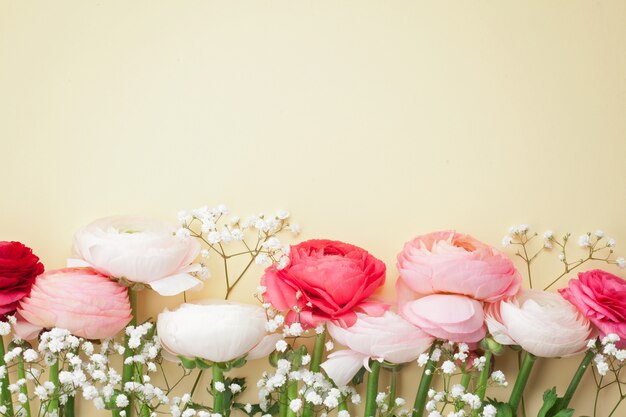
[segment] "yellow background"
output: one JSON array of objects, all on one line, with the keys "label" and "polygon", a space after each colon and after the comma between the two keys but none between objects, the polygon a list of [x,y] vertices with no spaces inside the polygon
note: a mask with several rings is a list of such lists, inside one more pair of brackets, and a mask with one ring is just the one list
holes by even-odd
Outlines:
[{"label": "yellow background", "polygon": [[[64,265],[75,229],[94,219],[111,214],[136,214],[174,220],[178,209],[225,203],[241,214],[287,208],[304,228],[303,238],[327,237],[359,244],[387,262],[389,270],[386,294],[390,296],[395,273],[394,257],[405,241],[417,234],[453,227],[497,246],[510,225],[526,221],[540,232],[547,228],[577,234],[601,228],[618,240],[617,253],[626,254],[625,194],[626,158],[626,1],[459,1],[455,2],[383,1],[32,1],[0,0],[0,239],[23,241],[34,248],[50,270]],[[532,410],[536,410],[541,391],[555,384],[563,391],[578,359],[540,362],[531,380]],[[143,299],[141,313],[145,318],[181,301],[180,297],[165,299],[152,295]],[[559,268],[555,252],[540,267],[538,280],[547,281]],[[406,370],[402,393],[412,402],[418,368]],[[260,270],[256,269],[234,297],[249,301]],[[221,295],[221,277],[217,268],[203,295]],[[591,413],[591,391],[574,401],[581,414]],[[90,407],[81,406],[79,416],[96,415]],[[258,371],[265,366],[262,360],[250,366]],[[512,377],[513,366],[500,363]],[[585,379],[585,389],[592,390],[591,378]]]}]

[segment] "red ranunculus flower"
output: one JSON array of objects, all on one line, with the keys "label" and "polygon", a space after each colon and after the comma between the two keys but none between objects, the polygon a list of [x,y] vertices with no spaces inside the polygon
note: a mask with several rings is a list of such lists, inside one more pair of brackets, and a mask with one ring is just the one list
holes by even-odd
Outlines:
[{"label": "red ranunculus flower", "polygon": [[280,270],[273,266],[266,270],[261,282],[266,287],[265,300],[278,310],[289,312],[286,318],[287,322],[298,321],[306,326],[315,326],[326,321],[332,320],[345,327],[353,325],[357,320],[356,311],[361,311],[371,315],[381,315],[389,308],[386,304],[367,300],[385,281],[385,264],[361,248],[343,242],[326,240],[310,240],[291,247],[289,265]]},{"label": "red ranunculus flower", "polygon": [[21,243],[17,242],[0,241],[0,315],[4,315],[15,311],[20,300],[29,294],[35,278],[44,271],[44,267],[37,256],[32,253],[32,250]]}]

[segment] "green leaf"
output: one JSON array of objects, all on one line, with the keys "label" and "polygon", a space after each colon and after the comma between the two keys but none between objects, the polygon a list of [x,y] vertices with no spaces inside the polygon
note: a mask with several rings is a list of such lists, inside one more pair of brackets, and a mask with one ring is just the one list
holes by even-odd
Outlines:
[{"label": "green leaf", "polygon": [[543,397],[544,402],[538,413],[538,417],[549,417],[559,410],[553,409],[557,403],[558,399],[556,392],[556,387],[552,388],[544,392]]}]

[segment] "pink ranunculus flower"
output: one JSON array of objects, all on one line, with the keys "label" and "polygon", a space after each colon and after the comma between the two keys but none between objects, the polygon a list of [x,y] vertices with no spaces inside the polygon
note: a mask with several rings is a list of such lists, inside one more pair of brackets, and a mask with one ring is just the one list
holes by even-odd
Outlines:
[{"label": "pink ranunculus flower", "polygon": [[618,345],[622,348],[626,347],[626,280],[602,270],[597,269],[579,273],[577,279],[570,279],[567,288],[559,290],[560,294],[573,305],[598,328],[602,336],[609,334],[617,334],[621,339]]},{"label": "pink ranunculus flower", "polygon": [[384,360],[393,363],[399,364],[413,361],[422,353],[428,349],[434,341],[433,337],[411,324],[395,313],[388,311],[381,316],[375,317],[357,313],[357,320],[353,326],[346,328],[332,323],[328,323],[328,330],[331,336],[335,341],[348,348],[329,355],[327,360],[321,365],[329,377],[340,387],[347,385],[363,365],[368,367],[369,359]]},{"label": "pink ranunculus flower", "polygon": [[68,268],[48,271],[37,277],[29,295],[21,301],[17,311],[19,319],[15,332],[24,339],[33,339],[40,330],[57,327],[70,331],[73,335],[89,339],[101,339],[113,337],[129,323],[132,317],[130,303],[126,288],[91,268]]},{"label": "pink ranunculus flower", "polygon": [[353,325],[357,318],[356,312],[361,311],[373,315],[381,315],[388,308],[387,304],[372,301],[368,298],[385,282],[385,264],[361,248],[343,242],[326,240],[310,240],[291,247],[289,258],[291,262],[282,270],[274,266],[267,268],[260,284],[266,287],[264,299],[279,311],[289,311],[287,322],[299,321],[306,326],[314,326],[327,321],[335,321],[345,327]]},{"label": "pink ranunculus flower", "polygon": [[200,271],[200,266],[193,263],[200,251],[200,245],[194,238],[187,236],[177,236],[175,227],[159,220],[125,216],[113,216],[97,220],[78,231],[74,238],[74,251],[77,259],[70,260],[67,266],[90,266],[103,274],[116,278],[123,278],[131,282],[146,284],[161,295],[175,295],[193,289],[202,288],[202,282],[189,273]]},{"label": "pink ranunculus flower", "polygon": [[486,320],[489,331],[496,341],[505,345],[518,345],[535,356],[544,357],[562,357],[574,355],[585,350],[587,342],[592,334],[592,328],[588,320],[572,305],[557,293],[529,289],[525,289],[520,291],[516,297],[488,305],[486,309]]},{"label": "pink ranunculus flower", "polygon": [[444,340],[448,340],[459,343],[475,344],[485,337],[486,332],[483,309],[483,303],[467,296],[456,294],[440,294],[420,295],[411,291],[402,280],[398,280],[396,285],[399,314],[409,322],[435,337]]},{"label": "pink ranunculus flower", "polygon": [[464,295],[484,302],[494,302],[517,293],[521,284],[521,277],[511,261],[506,255],[468,235],[460,234],[453,231],[442,231],[419,236],[406,243],[402,252],[398,255],[397,264],[401,279],[413,291],[420,294],[451,293]]}]

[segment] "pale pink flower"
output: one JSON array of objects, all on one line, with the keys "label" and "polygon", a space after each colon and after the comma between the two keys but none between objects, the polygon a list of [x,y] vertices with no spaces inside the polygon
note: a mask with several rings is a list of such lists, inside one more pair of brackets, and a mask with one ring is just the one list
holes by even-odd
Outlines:
[{"label": "pale pink flower", "polygon": [[353,326],[346,328],[332,323],[328,323],[328,330],[331,337],[337,342],[348,348],[331,354],[322,366],[330,378],[339,386],[344,386],[350,381],[362,366],[368,367],[369,359],[383,360],[398,364],[414,361],[422,353],[427,350],[434,341],[433,337],[411,324],[395,313],[388,311],[381,316],[376,317],[357,312],[357,320]]},{"label": "pale pink flower", "polygon": [[525,289],[520,291],[516,297],[486,306],[486,320],[489,331],[496,341],[505,345],[518,345],[528,352],[540,357],[561,357],[573,355],[585,350],[587,342],[592,337],[592,328],[588,320],[571,304],[564,299],[557,293],[529,289]]},{"label": "pale pink flower", "polygon": [[25,339],[33,339],[40,330],[57,327],[70,331],[73,335],[90,339],[100,339],[112,337],[124,328],[132,318],[130,304],[126,288],[91,268],[67,268],[47,272],[37,277],[29,295],[21,301],[17,311],[20,318],[16,327],[16,334]]},{"label": "pale pink flower", "polygon": [[480,301],[491,302],[516,294],[520,287],[521,277],[508,257],[494,248],[477,240],[471,236],[457,233],[453,231],[442,231],[419,236],[406,243],[402,252],[398,255],[397,264],[401,280],[413,291],[419,294],[451,293],[465,295]]},{"label": "pale pink flower", "polygon": [[158,220],[124,216],[113,216],[97,220],[78,231],[74,238],[74,251],[77,259],[68,260],[68,266],[89,266],[106,275],[116,278],[123,278],[131,282],[147,284],[161,295],[175,295],[191,289],[200,289],[203,283],[189,273],[200,271],[200,265],[192,263],[200,252],[200,245],[194,238],[187,236],[176,236],[174,226]]}]

